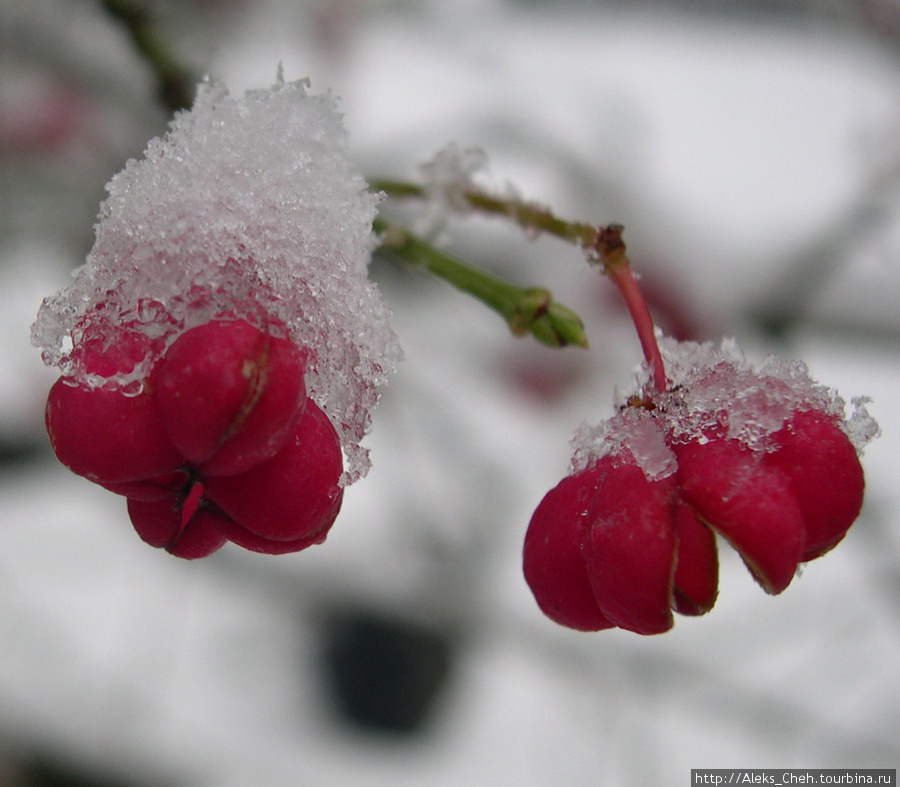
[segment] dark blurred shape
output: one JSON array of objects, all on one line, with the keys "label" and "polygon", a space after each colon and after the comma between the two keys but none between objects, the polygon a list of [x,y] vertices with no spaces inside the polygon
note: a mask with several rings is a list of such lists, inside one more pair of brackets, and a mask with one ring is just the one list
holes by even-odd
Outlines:
[{"label": "dark blurred shape", "polygon": [[414,735],[425,727],[450,673],[453,651],[452,641],[448,635],[389,615],[354,609],[333,617],[327,622],[324,664],[334,704],[346,722],[365,729],[403,735]]},{"label": "dark blurred shape", "polygon": [[[101,770],[75,763],[63,758],[56,757],[48,753],[35,753],[14,763],[9,787],[141,787],[149,782],[133,780]],[[0,782],[6,787],[6,781]]]},{"label": "dark blurred shape", "polygon": [[109,15],[124,25],[134,45],[154,72],[157,83],[157,94],[160,102],[170,113],[189,108],[192,104],[198,78],[179,62],[168,49],[167,43],[156,28],[155,21],[148,5],[138,0],[102,0],[102,6]]},{"label": "dark blurred shape", "polygon": [[[782,271],[749,314],[760,328],[774,338],[782,339],[798,326],[811,319],[817,298],[830,284],[842,265],[846,265],[853,251],[864,244],[866,239],[873,236],[890,218],[891,212],[890,202],[880,192],[890,187],[890,183],[881,184],[852,205],[781,266]],[[867,328],[871,328],[871,314],[861,314],[860,318]]]},{"label": "dark blurred shape", "polygon": [[[9,439],[0,434],[0,472],[17,468],[25,465],[45,455],[44,445],[42,441],[36,439],[32,441]],[[1,781],[0,787],[4,787]]]}]

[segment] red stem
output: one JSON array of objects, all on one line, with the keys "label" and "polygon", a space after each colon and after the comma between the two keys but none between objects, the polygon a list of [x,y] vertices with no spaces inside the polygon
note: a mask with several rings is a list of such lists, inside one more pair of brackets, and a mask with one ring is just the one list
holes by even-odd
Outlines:
[{"label": "red stem", "polygon": [[599,231],[595,247],[600,254],[604,265],[604,272],[613,280],[624,300],[636,329],[645,359],[650,369],[655,389],[662,394],[666,389],[667,384],[663,360],[659,349],[651,316],[629,265],[624,243],[621,239],[622,226],[611,225]]}]

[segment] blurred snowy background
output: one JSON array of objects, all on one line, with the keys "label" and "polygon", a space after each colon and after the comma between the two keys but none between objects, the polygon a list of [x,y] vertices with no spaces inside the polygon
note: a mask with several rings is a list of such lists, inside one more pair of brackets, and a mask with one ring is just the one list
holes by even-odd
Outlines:
[{"label": "blurred snowy background", "polygon": [[161,37],[187,68],[223,78],[234,93],[272,84],[278,67],[340,97],[355,156],[368,175],[407,177],[449,141],[489,151],[493,178],[573,219],[621,223],[659,321],[670,332],[698,340],[736,334],[757,358],[771,352],[806,359],[815,378],[851,396],[868,395],[884,435],[864,455],[868,489],[864,512],[840,548],[810,566],[782,597],[766,598],[730,551],[723,550],[720,601],[707,618],[678,620],[673,632],[649,639],[618,631],[584,635],[559,629],[540,615],[519,573],[520,543],[532,508],[566,471],[571,432],[610,415],[614,387],[628,383],[640,349],[608,283],[586,270],[577,251],[546,238],[534,242],[495,221],[452,222],[449,248],[520,283],[546,286],[585,317],[592,349],[555,351],[509,336],[498,318],[442,283],[377,262],[372,268],[393,306],[407,359],[375,415],[370,476],[349,489],[344,510],[326,545],[295,556],[268,559],[229,547],[196,564],[145,547],[131,530],[122,500],[68,473],[51,456],[42,428],[43,398],[53,378],[27,340],[40,299],[60,287],[89,250],[104,184],[168,122],[151,72],[99,0],[0,0],[0,786],[232,787],[306,785],[687,785],[691,768],[896,767],[900,764],[900,309],[900,3],[890,0],[599,2],[567,0],[162,0],[147,4]]}]

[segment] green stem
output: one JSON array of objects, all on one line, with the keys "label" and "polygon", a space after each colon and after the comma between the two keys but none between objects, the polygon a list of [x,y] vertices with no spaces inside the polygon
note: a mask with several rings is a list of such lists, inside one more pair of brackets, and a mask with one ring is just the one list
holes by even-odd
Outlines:
[{"label": "green stem", "polygon": [[194,91],[197,80],[188,70],[182,66],[167,48],[155,28],[150,14],[144,4],[136,0],[100,0],[104,10],[112,17],[120,21],[125,27],[135,47],[152,69],[157,81],[157,89],[159,100],[171,112],[187,108],[193,103]]},{"label": "green stem", "polygon": [[411,265],[423,268],[483,302],[502,316],[514,334],[518,336],[530,333],[541,342],[550,346],[588,346],[583,324],[577,314],[553,300],[550,292],[541,288],[522,288],[504,281],[434,247],[402,227],[377,217],[373,225],[381,240],[381,250]]},{"label": "green stem", "polygon": [[[620,225],[596,226],[560,219],[544,208],[517,200],[491,196],[474,188],[461,190],[461,195],[472,209],[481,212],[510,218],[526,230],[545,232],[581,247],[585,252],[589,260],[601,263],[604,273],[610,277],[618,289],[628,309],[637,333],[647,365],[650,370],[654,387],[659,392],[665,392],[667,384],[664,367],[651,316],[631,270]],[[371,189],[385,192],[389,197],[428,197],[427,189],[417,185],[400,181],[373,181]]]},{"label": "green stem", "polygon": [[537,205],[494,197],[475,190],[467,190],[463,195],[472,208],[485,213],[510,217],[524,229],[547,233],[566,241],[587,248],[591,247],[597,236],[597,228],[590,225],[573,222],[558,218],[547,209]]},{"label": "green stem", "polygon": [[[561,219],[542,206],[513,199],[492,196],[473,187],[462,191],[460,195],[471,208],[482,213],[510,218],[525,230],[543,232],[588,249],[594,248],[598,236],[598,228],[592,225]],[[403,181],[387,180],[375,180],[370,183],[371,190],[384,192],[390,198],[423,198],[428,196],[425,188],[416,184]]]}]

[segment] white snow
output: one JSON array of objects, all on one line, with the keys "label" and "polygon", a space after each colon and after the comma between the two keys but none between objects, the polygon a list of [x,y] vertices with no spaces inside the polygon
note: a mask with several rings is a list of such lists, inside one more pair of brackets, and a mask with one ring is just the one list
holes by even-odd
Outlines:
[{"label": "white snow", "polygon": [[572,440],[574,452],[569,472],[578,472],[603,456],[610,455],[615,463],[617,456],[622,461],[633,461],[651,482],[676,473],[677,465],[674,454],[667,442],[667,434],[657,418],[648,410],[638,407],[626,407],[611,418],[594,427],[584,423],[580,426]]},{"label": "white snow", "polygon": [[[70,286],[44,301],[33,329],[33,342],[42,349],[45,362],[59,366],[61,373],[92,385],[115,384],[136,392],[147,370],[181,332],[223,313],[239,316],[266,330],[285,334],[314,353],[306,380],[308,393],[323,407],[338,429],[348,461],[345,480],[354,481],[369,470],[368,454],[359,444],[370,426],[372,407],[400,356],[387,305],[366,274],[373,242],[371,226],[377,200],[347,156],[345,131],[331,95],[310,95],[306,81],[286,82],[280,77],[271,89],[257,89],[235,99],[221,82],[202,83],[192,110],[179,114],[165,137],[151,140],[141,161],[133,160],[108,184],[109,197],[102,205],[94,247]],[[84,336],[97,327],[111,346],[129,332],[158,340],[134,367],[108,379],[86,371],[79,353]]]},{"label": "white snow", "polygon": [[[634,389],[618,395],[618,410],[615,415],[595,426],[582,423],[572,440],[574,453],[569,471],[577,472],[606,454],[616,457],[624,448],[651,481],[676,472],[676,461],[668,443],[707,439],[705,433],[712,428],[724,429],[726,435],[753,451],[771,450],[770,438],[799,410],[819,410],[837,418],[859,454],[879,433],[878,425],[865,408],[866,397],[854,397],[852,414],[845,414],[845,402],[834,389],[827,388],[812,379],[805,362],[768,355],[761,364],[751,364],[735,338],[723,339],[718,346],[711,342],[677,341],[658,332],[658,339],[669,383],[665,393],[654,392],[647,364],[642,366]],[[652,402],[652,409],[627,404],[633,396],[644,402]]]}]

